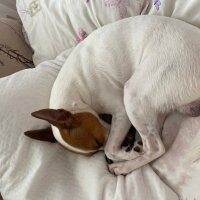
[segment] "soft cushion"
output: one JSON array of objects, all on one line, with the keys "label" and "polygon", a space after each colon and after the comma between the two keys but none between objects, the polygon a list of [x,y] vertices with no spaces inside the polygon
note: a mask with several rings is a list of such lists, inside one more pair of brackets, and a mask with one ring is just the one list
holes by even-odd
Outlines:
[{"label": "soft cushion", "polygon": [[19,17],[16,10],[16,1],[14,0],[1,0],[0,3],[0,17],[8,17],[8,16],[16,19],[16,18],[18,19]]},{"label": "soft cushion", "polygon": [[144,13],[150,1],[142,0],[133,1],[129,0],[118,1],[114,0],[61,0],[57,1],[53,0],[17,0],[17,9],[24,26],[26,33],[27,33],[30,44],[34,51],[33,59],[35,64],[38,64],[43,61],[55,58],[59,53],[68,48],[73,47],[86,37],[89,33],[102,26],[124,18]]},{"label": "soft cushion", "polygon": [[151,0],[151,3],[149,7],[150,10],[149,10],[148,14],[154,14],[158,15],[167,16],[183,20],[184,21],[194,25],[200,28],[200,14],[199,10],[200,6],[200,1],[198,0],[155,0]]},{"label": "soft cushion", "polygon": [[23,69],[33,67],[32,56],[32,52],[31,48],[27,45],[24,39],[21,29],[21,24],[17,21],[12,19],[6,18],[0,18],[0,77],[6,76]]},{"label": "soft cushion", "polygon": [[50,0],[17,0],[17,9],[24,26],[26,32],[31,46],[33,47],[34,53],[33,59],[35,64],[39,64],[42,61],[55,58],[58,54],[67,48],[73,47],[90,33],[94,30],[106,24],[119,20],[123,18],[141,14],[151,14],[169,16],[180,19],[187,22],[200,27],[200,14],[198,9],[200,6],[200,0],[140,0],[135,1],[125,0],[121,1],[115,0],[78,0],[74,1],[70,0],[62,0],[58,1]]}]

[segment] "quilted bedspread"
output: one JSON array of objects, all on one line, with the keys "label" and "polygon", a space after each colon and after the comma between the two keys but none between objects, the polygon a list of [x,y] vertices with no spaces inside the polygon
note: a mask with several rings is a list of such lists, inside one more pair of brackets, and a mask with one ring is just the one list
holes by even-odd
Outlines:
[{"label": "quilted bedspread", "polygon": [[[21,12],[20,17],[24,19],[23,23],[28,35],[30,43],[35,51],[35,62],[39,65],[34,69],[29,69],[18,72],[10,76],[0,79],[0,191],[4,200],[103,200],[180,200],[200,200],[200,194],[199,190],[200,180],[200,160],[193,163],[187,158],[191,150],[191,145],[194,141],[199,133],[200,127],[200,117],[193,118],[174,113],[168,116],[163,129],[163,141],[167,150],[164,155],[152,163],[134,171],[126,176],[115,176],[109,173],[103,152],[97,153],[91,157],[85,157],[68,152],[59,145],[32,140],[24,136],[23,132],[32,129],[39,129],[47,126],[46,122],[32,118],[29,113],[37,110],[48,107],[51,90],[54,82],[62,66],[75,45],[83,39],[89,33],[103,25],[104,21],[107,24],[116,20],[116,12],[119,20],[121,15],[127,15],[129,17],[133,15],[130,5],[134,4],[134,1],[126,0],[121,1],[109,0],[102,1],[102,6],[106,8],[107,17],[112,12],[112,19],[108,20],[99,8],[99,16],[95,12],[97,1],[83,1],[90,13],[86,15],[85,7],[80,7],[81,12],[76,24],[72,27],[72,22],[75,18],[75,14],[71,11],[65,15],[61,13],[55,13],[53,22],[50,16],[49,10],[57,11],[53,5],[57,1],[19,0],[18,10]],[[170,16],[181,19],[200,27],[199,8],[199,0],[182,1],[180,0],[170,0],[142,1],[136,0],[138,7],[143,10],[137,10],[136,15],[145,9],[146,14],[154,14]],[[67,29],[67,37],[63,38],[58,32],[59,26],[63,30]],[[49,25],[51,20],[52,29],[42,29],[48,36],[40,34],[42,27]],[[67,21],[67,25],[72,29],[74,33],[64,26],[60,26],[59,21],[63,22]],[[57,4],[59,11],[66,10],[58,4]],[[81,17],[85,17],[83,21],[85,24],[79,24]],[[30,16],[30,10],[32,9],[34,16]],[[64,6],[70,5],[71,0],[66,1],[68,4]],[[41,39],[38,43],[38,34]],[[71,16],[71,22],[67,17]],[[88,22],[91,16],[94,18]],[[42,19],[45,19],[45,23],[42,23]],[[50,42],[44,42],[43,38]],[[73,10],[77,9],[74,5]],[[45,8],[48,12],[44,13]],[[92,24],[91,28],[88,24]],[[78,33],[74,30],[79,30]]]},{"label": "quilted bedspread", "polygon": [[187,153],[191,143],[198,132],[200,127],[200,118],[194,118],[184,117],[176,113],[171,114],[166,121],[163,132],[163,140],[167,149],[166,154],[151,164],[136,170],[126,176],[115,176],[109,173],[103,153],[100,152],[91,157],[87,157],[76,155],[67,151],[57,144],[46,143],[32,140],[24,136],[23,132],[27,130],[41,128],[47,126],[45,122],[35,119],[30,116],[30,112],[43,108],[48,107],[51,89],[60,67],[65,61],[70,51],[65,51],[54,60],[46,61],[40,64],[37,68],[21,71],[8,77],[0,79],[0,89],[1,93],[0,104],[0,119],[1,123],[0,138],[0,164],[0,189],[4,198],[9,200],[16,199],[24,200],[65,199],[75,200],[79,199],[84,200],[107,200],[114,199],[118,200],[133,199],[142,200],[146,199],[151,200],[167,200],[190,199],[199,198],[198,190],[200,169],[199,162],[192,164],[187,160]]}]

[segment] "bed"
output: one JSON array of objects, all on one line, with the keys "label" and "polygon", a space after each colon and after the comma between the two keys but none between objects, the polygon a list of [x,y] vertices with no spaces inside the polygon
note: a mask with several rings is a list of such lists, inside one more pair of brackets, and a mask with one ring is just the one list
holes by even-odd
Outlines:
[{"label": "bed", "polygon": [[[106,25],[125,18],[143,14],[152,15],[162,15],[179,19],[194,25],[200,28],[200,2],[196,0],[167,0],[122,0],[62,0],[58,1],[50,0],[17,0],[15,10],[15,1],[0,0],[0,18],[17,21],[21,20],[23,27],[18,22],[21,31],[20,38],[12,45],[20,44],[19,52],[28,60],[25,65],[18,61],[11,65],[7,64],[8,71],[2,70],[0,82],[0,191],[3,199],[8,200],[46,200],[50,199],[89,200],[130,200],[134,199],[141,200],[194,200],[200,199],[199,187],[200,161],[191,162],[188,156],[200,133],[200,117],[193,118],[184,116],[173,112],[167,119],[164,126],[162,135],[167,151],[164,155],[152,163],[134,171],[126,176],[114,176],[108,172],[103,152],[97,153],[91,157],[85,157],[68,152],[57,144],[46,143],[32,140],[23,135],[23,131],[46,127],[47,123],[33,118],[29,115],[33,111],[48,107],[51,89],[60,69],[74,48],[92,32]],[[0,53],[0,60],[4,56]],[[32,69],[33,63],[36,67]]]}]

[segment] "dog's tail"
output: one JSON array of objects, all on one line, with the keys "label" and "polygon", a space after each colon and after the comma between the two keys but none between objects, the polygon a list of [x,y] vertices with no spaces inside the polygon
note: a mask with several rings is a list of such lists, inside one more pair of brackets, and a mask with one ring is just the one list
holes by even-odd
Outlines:
[{"label": "dog's tail", "polygon": [[197,134],[194,138],[193,141],[190,146],[188,152],[186,156],[187,159],[191,164],[196,162],[200,160],[200,129]]}]

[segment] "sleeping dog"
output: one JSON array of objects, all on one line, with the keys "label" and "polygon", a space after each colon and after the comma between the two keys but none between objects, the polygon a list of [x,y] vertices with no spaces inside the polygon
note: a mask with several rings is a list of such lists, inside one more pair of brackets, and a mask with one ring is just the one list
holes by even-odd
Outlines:
[{"label": "sleeping dog", "polygon": [[[125,19],[106,26],[92,33],[83,42],[78,45],[68,58],[62,68],[54,84],[51,95],[50,102],[50,109],[45,109],[32,113],[35,117],[46,120],[51,123],[54,136],[59,143],[66,148],[74,152],[84,154],[91,154],[99,150],[105,145],[104,151],[108,158],[116,161],[109,165],[109,170],[116,175],[122,174],[126,174],[140,167],[161,156],[165,151],[160,135],[162,130],[163,124],[168,113],[176,110],[192,116],[199,116],[200,110],[200,30],[193,26],[175,19],[158,16],[137,16],[137,17]],[[120,147],[132,123],[142,137],[143,151],[139,152],[131,151],[128,152]],[[108,130],[100,119],[97,113],[108,113],[112,115],[112,124],[108,134]]]}]

